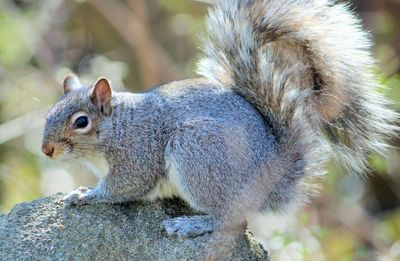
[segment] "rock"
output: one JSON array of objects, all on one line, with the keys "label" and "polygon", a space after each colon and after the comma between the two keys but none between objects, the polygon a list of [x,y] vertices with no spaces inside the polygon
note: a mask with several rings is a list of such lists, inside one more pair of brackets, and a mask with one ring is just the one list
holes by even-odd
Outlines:
[{"label": "rock", "polygon": [[[16,205],[9,214],[0,217],[0,260],[19,260],[23,259],[36,260],[175,260],[205,260],[206,252],[215,245],[212,240],[213,234],[202,236],[197,238],[185,239],[167,236],[161,225],[162,220],[183,214],[188,215],[192,214],[188,208],[179,201],[175,200],[151,203],[133,203],[117,205],[105,204],[91,205],[76,207],[66,207],[61,200],[63,194],[58,194],[31,202]],[[268,260],[267,255],[253,239],[247,234],[237,239],[229,260]]]}]

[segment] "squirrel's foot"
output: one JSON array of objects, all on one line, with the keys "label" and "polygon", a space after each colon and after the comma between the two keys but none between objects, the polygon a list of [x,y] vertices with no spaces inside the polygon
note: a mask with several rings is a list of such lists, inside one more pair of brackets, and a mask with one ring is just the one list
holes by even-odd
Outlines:
[{"label": "squirrel's foot", "polygon": [[168,235],[176,235],[182,237],[194,237],[213,232],[216,229],[217,225],[215,218],[208,216],[192,216],[190,217],[184,216],[175,218],[168,219],[163,221],[163,225]]},{"label": "squirrel's foot", "polygon": [[92,190],[85,187],[79,187],[79,188],[71,192],[65,196],[64,196],[63,200],[66,205],[82,205],[87,204],[86,197],[87,193]]}]

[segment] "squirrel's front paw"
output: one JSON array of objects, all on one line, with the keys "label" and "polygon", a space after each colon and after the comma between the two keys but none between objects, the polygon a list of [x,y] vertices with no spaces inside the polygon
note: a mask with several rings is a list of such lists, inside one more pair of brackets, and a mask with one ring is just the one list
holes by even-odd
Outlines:
[{"label": "squirrel's front paw", "polygon": [[70,193],[63,197],[63,200],[66,205],[83,205],[87,203],[86,198],[87,193],[91,190],[85,187],[79,187],[79,188],[75,190],[70,192]]}]

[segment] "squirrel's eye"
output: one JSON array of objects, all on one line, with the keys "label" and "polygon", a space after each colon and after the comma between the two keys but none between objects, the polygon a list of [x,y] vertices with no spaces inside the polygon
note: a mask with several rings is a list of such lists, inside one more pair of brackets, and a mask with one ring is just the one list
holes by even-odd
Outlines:
[{"label": "squirrel's eye", "polygon": [[78,117],[75,121],[74,126],[75,129],[81,129],[87,127],[89,123],[89,120],[87,116],[82,116]]}]

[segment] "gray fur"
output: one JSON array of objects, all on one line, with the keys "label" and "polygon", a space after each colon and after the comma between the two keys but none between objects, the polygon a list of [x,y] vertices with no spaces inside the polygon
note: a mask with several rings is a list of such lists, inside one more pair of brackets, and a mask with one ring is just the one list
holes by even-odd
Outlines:
[{"label": "gray fur", "polygon": [[207,233],[212,232],[216,229],[217,225],[217,221],[213,217],[207,216],[192,216],[190,217],[184,216],[181,217],[173,218],[162,221],[168,235],[176,235],[186,237],[194,237],[202,235]]},{"label": "gray fur", "polygon": [[[110,107],[105,115],[91,99],[92,87],[74,88],[61,98],[48,114],[43,143],[54,142],[58,147],[62,159],[73,159],[97,155],[105,158],[109,166],[109,173],[94,190],[81,188],[66,195],[65,202],[74,205],[102,202],[115,203],[139,199],[150,200],[160,197],[179,196],[195,209],[209,215],[200,217],[187,217],[167,220],[164,225],[168,233],[183,236],[194,236],[220,229],[234,230],[242,227],[254,213],[281,209],[291,201],[303,202],[314,190],[308,181],[323,174],[323,165],[329,143],[339,155],[351,156],[347,163],[355,171],[363,171],[368,151],[381,152],[387,146],[384,138],[391,135],[396,129],[392,123],[398,116],[385,107],[386,101],[377,91],[378,85],[370,73],[372,62],[368,51],[369,43],[358,23],[344,5],[332,5],[329,1],[306,0],[282,1],[278,0],[222,0],[209,15],[208,23],[209,37],[205,38],[204,57],[199,64],[199,71],[207,79],[194,79],[170,83],[143,94],[113,92]],[[93,124],[92,131],[77,135],[71,128],[70,117],[81,110],[88,114]],[[338,32],[347,32],[346,38]]]},{"label": "gray fur", "polygon": [[[208,36],[204,38],[204,57],[199,63],[199,73],[217,83],[233,89],[248,99],[269,119],[274,118],[272,110],[279,110],[280,103],[275,105],[274,94],[279,87],[276,83],[286,83],[300,94],[302,90],[310,90],[305,102],[298,102],[306,108],[306,113],[315,131],[326,136],[334,154],[351,172],[364,173],[369,152],[383,154],[388,147],[387,139],[393,136],[398,129],[395,123],[399,118],[398,114],[387,108],[388,102],[379,91],[382,87],[377,81],[373,73],[374,62],[370,52],[371,43],[368,34],[361,28],[361,24],[345,4],[336,4],[330,0],[221,0],[215,9],[209,14],[207,22]],[[286,118],[285,112],[281,117]]]}]

